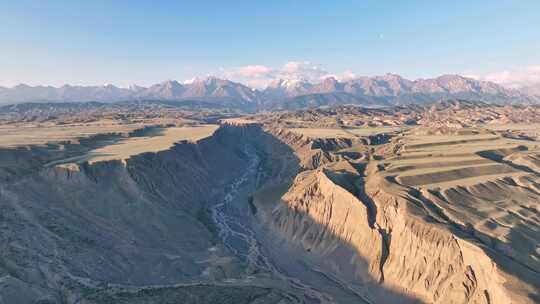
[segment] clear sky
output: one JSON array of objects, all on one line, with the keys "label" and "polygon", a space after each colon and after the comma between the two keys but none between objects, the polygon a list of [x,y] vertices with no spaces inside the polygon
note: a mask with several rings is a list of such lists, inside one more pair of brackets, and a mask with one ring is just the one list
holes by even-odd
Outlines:
[{"label": "clear sky", "polygon": [[287,62],[300,62],[337,75],[345,71],[359,75],[397,73],[409,78],[428,77],[451,73],[485,76],[504,71],[523,70],[540,65],[540,0],[496,1],[385,1],[381,0],[349,1],[207,1],[203,0],[187,1],[0,1],[0,86],[10,86],[20,83],[53,85],[70,84],[99,84],[110,83],[123,86],[135,83],[146,85],[169,79],[183,80],[209,74],[232,75],[244,66],[256,66],[260,69],[282,70]]}]

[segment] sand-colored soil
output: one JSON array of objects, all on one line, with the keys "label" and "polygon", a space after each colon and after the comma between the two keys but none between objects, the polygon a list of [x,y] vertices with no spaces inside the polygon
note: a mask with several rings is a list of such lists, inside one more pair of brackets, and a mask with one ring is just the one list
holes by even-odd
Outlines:
[{"label": "sand-colored soil", "polygon": [[248,119],[240,118],[226,118],[228,119],[223,119],[222,118],[221,123],[233,125],[245,125],[257,123],[257,121]]},{"label": "sand-colored soil", "polygon": [[115,134],[126,134],[135,130],[145,127],[145,124],[122,124],[111,121],[100,121],[96,122],[81,124],[55,125],[35,125],[31,124],[17,125],[0,125],[0,147],[5,148],[21,146],[37,145],[41,145],[49,143],[56,143],[66,141],[76,140],[82,138],[86,138],[98,134],[104,134],[108,133]]},{"label": "sand-colored soil", "polygon": [[[118,142],[90,151],[84,155],[67,161],[74,162],[82,162],[86,161],[90,163],[111,160],[126,160],[132,156],[148,152],[157,152],[167,150],[176,143],[184,140],[194,142],[207,137],[211,136],[218,127],[217,125],[203,125],[192,127],[178,127],[164,128],[151,136],[122,138]],[[66,160],[60,161],[65,162]]]},{"label": "sand-colored soil", "polygon": [[344,129],[346,132],[351,133],[355,135],[362,136],[366,136],[384,133],[390,133],[402,130],[405,128],[401,127],[393,127],[389,126],[387,127],[372,127],[354,128],[350,128]]},{"label": "sand-colored soil", "polygon": [[[241,292],[252,303],[303,303],[305,298],[323,303],[452,303],[475,304],[538,303],[540,296],[540,144],[538,138],[521,134],[536,134],[540,127],[483,128],[488,121],[528,122],[539,116],[527,116],[528,111],[506,107],[450,107],[425,112],[421,109],[331,109],[259,116],[256,125],[243,118],[222,125],[181,128],[122,129],[130,124],[106,127],[115,123],[70,125],[68,129],[54,124],[46,131],[34,127],[5,126],[4,149],[0,149],[0,201],[2,225],[0,294],[6,303],[37,303],[62,297],[79,303],[128,302],[141,303],[175,301],[198,294],[212,297],[201,298],[200,303],[224,300],[242,303],[227,292],[211,295],[217,286],[250,288]],[[183,293],[180,289],[194,284],[203,286],[201,290]],[[261,299],[259,287],[264,287],[269,293]],[[174,144],[183,140],[197,141],[193,144]],[[158,151],[164,152],[138,157],[131,156]],[[128,159],[127,166],[112,160]],[[70,143],[42,145],[72,139]],[[96,136],[94,132],[118,135]],[[199,140],[213,134],[212,140]],[[169,290],[158,287],[165,283]]]},{"label": "sand-colored soil", "polygon": [[506,153],[516,152],[522,149],[535,149],[537,143],[505,138],[494,134],[479,134],[475,135],[449,135],[427,136],[410,135],[400,139],[401,148],[399,156],[389,157],[386,163],[387,173],[395,178],[400,183],[410,186],[419,186],[440,187],[443,182],[445,187],[452,186],[465,186],[486,180],[523,173],[509,165],[491,159],[482,154],[485,151],[507,151]]},{"label": "sand-colored soil", "polygon": [[521,131],[533,130],[538,131],[540,130],[540,124],[538,123],[532,123],[528,124],[520,123],[513,123],[509,124],[487,124],[483,126],[484,128],[495,131],[502,131],[506,130]]},{"label": "sand-colored soil", "polygon": [[349,133],[342,129],[319,128],[291,128],[289,130],[295,133],[314,138],[351,138],[355,136]]},{"label": "sand-colored soil", "polygon": [[[350,142],[349,146],[314,145],[309,142],[330,143],[339,138],[351,139],[350,133],[340,129],[318,128],[292,128],[287,131],[310,139],[301,145],[291,136],[283,132],[276,135],[285,143],[289,144],[304,169],[288,186],[279,200],[262,190],[255,198],[259,219],[287,243],[297,245],[306,254],[302,258],[318,270],[332,276],[374,303],[400,302],[407,303],[534,303],[540,284],[540,246],[540,205],[539,152],[535,141],[509,138],[500,133],[466,128],[462,132],[434,135],[422,135],[413,131],[397,134],[387,143],[368,145]],[[306,162],[320,146],[325,162]]]},{"label": "sand-colored soil", "polygon": [[290,128],[289,131],[306,136],[312,138],[353,138],[361,136],[367,136],[385,133],[389,133],[401,130],[403,128],[395,127],[365,127],[361,128]]}]

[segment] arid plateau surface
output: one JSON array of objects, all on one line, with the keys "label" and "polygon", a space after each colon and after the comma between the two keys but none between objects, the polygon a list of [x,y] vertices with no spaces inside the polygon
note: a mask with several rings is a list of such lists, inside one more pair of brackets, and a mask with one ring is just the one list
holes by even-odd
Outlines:
[{"label": "arid plateau surface", "polygon": [[445,100],[423,105],[394,106],[366,108],[346,105],[290,111],[243,114],[235,110],[179,107],[171,103],[68,104],[22,104],[0,108],[0,304],[203,303],[487,303],[540,303],[540,106],[498,105],[460,100]]}]

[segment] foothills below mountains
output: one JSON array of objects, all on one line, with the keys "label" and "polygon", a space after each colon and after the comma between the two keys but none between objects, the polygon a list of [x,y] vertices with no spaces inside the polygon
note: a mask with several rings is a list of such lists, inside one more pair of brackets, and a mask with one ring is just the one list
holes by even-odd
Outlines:
[{"label": "foothills below mountains", "polygon": [[128,88],[120,88],[112,85],[98,86],[76,86],[66,85],[58,88],[50,86],[30,86],[22,84],[11,88],[0,88],[0,104],[10,104],[26,102],[85,102],[89,101],[110,102],[141,100],[164,100],[175,101],[188,100],[202,102],[226,102],[237,107],[253,109],[271,110],[294,109],[309,107],[348,104],[356,104],[370,106],[412,104],[421,104],[442,98],[455,98],[477,100],[492,103],[515,104],[532,104],[540,102],[540,97],[535,89],[519,90],[506,88],[491,82],[480,81],[457,75],[445,75],[431,79],[408,80],[398,75],[389,74],[382,76],[364,77],[343,81],[330,77],[318,83],[313,83],[303,80],[277,80],[263,90],[254,89],[240,83],[213,77],[198,79],[190,83],[182,83],[172,80],[148,87],[132,86]]},{"label": "foothills below mountains", "polygon": [[192,103],[166,100],[107,103],[30,103],[0,106],[0,304],[148,304],[153,303],[294,304],[389,303],[412,304],[540,304],[540,105],[496,105],[483,102],[445,99],[433,103],[371,108],[352,105],[241,115],[239,110],[191,107]]}]

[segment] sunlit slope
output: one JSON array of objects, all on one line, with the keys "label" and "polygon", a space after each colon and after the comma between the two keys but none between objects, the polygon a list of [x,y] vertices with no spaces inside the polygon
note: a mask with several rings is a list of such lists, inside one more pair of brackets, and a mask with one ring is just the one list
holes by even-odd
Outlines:
[{"label": "sunlit slope", "polygon": [[386,171],[400,183],[409,186],[444,187],[455,185],[469,185],[485,179],[511,175],[520,175],[524,172],[500,161],[493,160],[485,155],[491,151],[498,151],[508,154],[535,147],[535,144],[520,140],[507,139],[496,135],[488,135],[480,134],[463,136],[455,135],[427,136],[407,136],[401,142],[402,146],[399,155],[389,158],[385,164]]},{"label": "sunlit slope", "polygon": [[90,151],[83,159],[91,163],[95,162],[118,159],[123,160],[127,159],[132,156],[148,152],[157,152],[167,150],[176,143],[183,140],[195,142],[198,140],[211,136],[218,126],[216,125],[201,125],[203,126],[165,128],[161,130],[156,134],[152,136],[136,137],[132,137],[123,139],[117,143],[105,146],[101,148]]},{"label": "sunlit slope", "polygon": [[[280,254],[292,254],[313,270],[323,272],[368,301],[379,303],[399,301],[403,303],[535,303],[535,294],[540,285],[539,264],[540,223],[538,215],[540,198],[536,168],[540,165],[536,141],[507,138],[503,134],[477,129],[466,129],[447,135],[426,135],[415,130],[387,133],[391,139],[382,141],[366,141],[343,133],[342,129],[301,128],[283,131],[275,135],[292,148],[303,171],[290,181],[279,184],[273,181],[254,196],[257,214],[263,225],[291,249]],[[324,162],[308,162],[315,151],[327,156]],[[283,167],[277,162],[274,166]]]},{"label": "sunlit slope", "polygon": [[145,125],[140,123],[120,123],[110,120],[101,120],[96,122],[75,124],[57,125],[36,124],[4,125],[0,125],[0,148],[11,148],[23,146],[38,145],[43,145],[62,142],[75,141],[82,138],[86,138],[100,134],[126,134],[145,127]]},{"label": "sunlit slope", "polygon": [[495,135],[478,134],[467,136],[407,136],[401,140],[400,154],[384,161],[384,173],[386,178],[404,186],[419,190],[421,197],[425,198],[425,206],[441,220],[472,233],[482,243],[520,266],[509,271],[517,271],[520,267],[538,273],[540,269],[540,193],[539,156],[538,143],[533,141],[510,139]]}]

